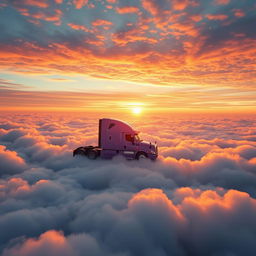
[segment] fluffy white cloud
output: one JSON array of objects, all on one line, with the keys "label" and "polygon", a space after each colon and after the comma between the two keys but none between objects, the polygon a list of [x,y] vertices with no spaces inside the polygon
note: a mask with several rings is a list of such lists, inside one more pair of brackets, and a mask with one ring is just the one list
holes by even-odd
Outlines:
[{"label": "fluffy white cloud", "polygon": [[[142,132],[141,137],[152,141],[158,140],[160,155],[156,162],[146,161],[130,161],[117,157],[110,161],[100,159],[93,161],[83,158],[72,158],[72,149],[80,145],[97,144],[97,117],[87,118],[59,114],[55,116],[44,114],[35,116],[31,115],[14,114],[7,117],[1,116],[0,151],[0,230],[6,231],[0,233],[0,250],[4,256],[19,255],[116,255],[120,256],[135,255],[229,255],[252,255],[256,249],[254,244],[256,223],[254,219],[256,212],[256,144],[252,138],[255,134],[255,121],[250,117],[245,123],[239,118],[230,119],[216,118],[212,121],[203,117],[191,119],[175,118],[170,122],[168,118],[153,118],[141,123],[137,121],[133,124]],[[156,130],[157,123],[161,123],[161,129]]]}]

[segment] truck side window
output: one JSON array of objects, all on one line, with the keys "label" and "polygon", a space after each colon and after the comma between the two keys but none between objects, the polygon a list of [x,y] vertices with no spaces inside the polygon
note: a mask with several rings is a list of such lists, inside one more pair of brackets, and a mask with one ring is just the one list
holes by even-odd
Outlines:
[{"label": "truck side window", "polygon": [[132,142],[133,144],[134,140],[134,137],[130,134],[126,134],[125,137],[126,141]]}]

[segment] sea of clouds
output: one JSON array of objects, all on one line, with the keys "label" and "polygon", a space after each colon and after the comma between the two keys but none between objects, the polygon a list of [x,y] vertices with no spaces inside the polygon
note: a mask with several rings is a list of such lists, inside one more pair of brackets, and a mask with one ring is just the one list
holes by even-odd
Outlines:
[{"label": "sea of clouds", "polygon": [[149,160],[129,161],[119,157],[109,160],[98,159],[94,161],[81,157],[72,158],[72,150],[79,146],[97,144],[98,115],[51,113],[2,113],[0,115],[0,253],[4,256],[15,256],[53,255],[74,256],[83,255],[96,256],[109,255],[114,256],[221,255],[255,255],[256,246],[256,116],[231,116],[199,115],[153,116],[147,119],[133,118],[128,119],[141,133],[142,138],[149,141],[157,141],[159,146],[159,159],[154,162]]}]

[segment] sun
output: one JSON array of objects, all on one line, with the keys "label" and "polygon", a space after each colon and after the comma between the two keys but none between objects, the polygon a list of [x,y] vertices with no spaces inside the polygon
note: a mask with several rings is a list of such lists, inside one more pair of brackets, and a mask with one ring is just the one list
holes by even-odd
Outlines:
[{"label": "sun", "polygon": [[125,108],[125,110],[130,112],[134,115],[139,115],[143,113],[141,112],[144,112],[146,104],[141,102],[121,102],[121,105],[124,110]]},{"label": "sun", "polygon": [[133,107],[132,110],[133,114],[136,114],[137,115],[141,113],[142,112],[142,108],[140,107]]}]

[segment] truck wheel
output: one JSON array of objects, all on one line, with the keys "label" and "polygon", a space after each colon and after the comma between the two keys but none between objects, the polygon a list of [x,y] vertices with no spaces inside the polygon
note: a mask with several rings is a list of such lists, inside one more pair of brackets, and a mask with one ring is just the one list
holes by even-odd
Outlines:
[{"label": "truck wheel", "polygon": [[98,154],[99,153],[95,150],[88,150],[87,155],[88,159],[89,159],[93,160],[97,158]]},{"label": "truck wheel", "polygon": [[148,158],[147,154],[143,152],[138,152],[136,156],[136,159],[139,160]]},{"label": "truck wheel", "polygon": [[79,155],[84,156],[85,156],[85,153],[83,149],[79,148],[73,151],[73,156]]}]

